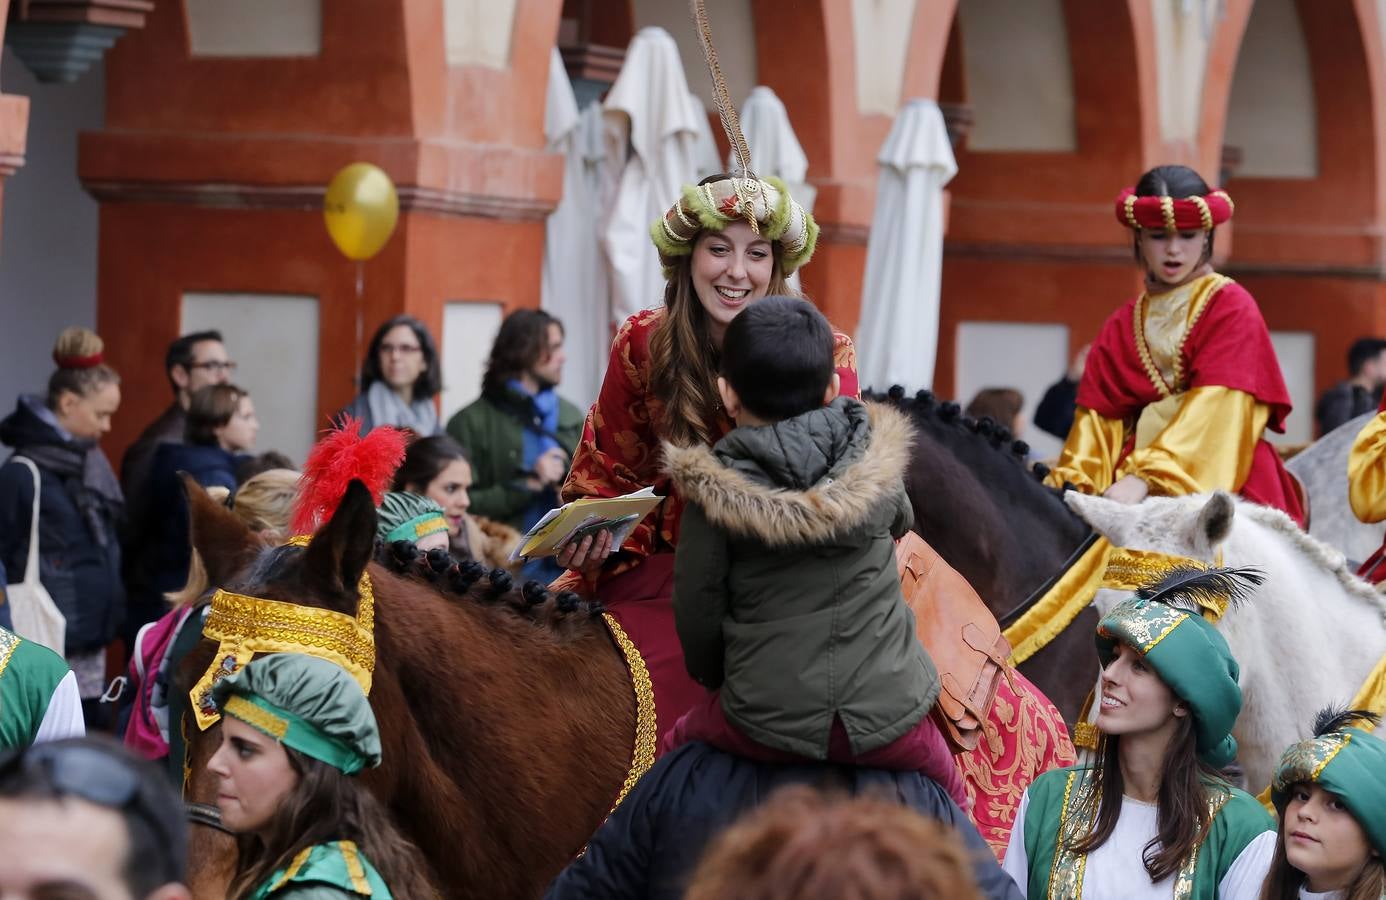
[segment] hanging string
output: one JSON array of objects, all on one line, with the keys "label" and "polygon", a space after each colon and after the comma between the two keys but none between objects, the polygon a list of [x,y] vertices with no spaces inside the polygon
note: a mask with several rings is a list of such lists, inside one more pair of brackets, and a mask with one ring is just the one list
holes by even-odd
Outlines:
[{"label": "hanging string", "polygon": [[712,38],[710,25],[704,0],[690,0],[701,44],[713,85],[713,97],[720,121],[739,169],[735,174],[742,179],[754,179],[750,166],[750,152],[744,137],[737,112],[730,98]]}]

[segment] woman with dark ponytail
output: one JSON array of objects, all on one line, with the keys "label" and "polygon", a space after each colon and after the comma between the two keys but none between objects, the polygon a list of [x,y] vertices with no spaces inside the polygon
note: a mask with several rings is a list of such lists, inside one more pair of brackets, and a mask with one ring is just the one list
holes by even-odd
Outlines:
[{"label": "woman with dark ponytail", "polygon": [[1049,475],[1050,483],[1134,504],[1148,495],[1174,496],[1222,489],[1239,493],[1246,499],[1283,510],[1302,525],[1306,519],[1298,489],[1264,434],[1267,429],[1281,433],[1292,406],[1267,328],[1254,298],[1232,279],[1214,272],[1212,260],[1216,227],[1232,218],[1234,206],[1226,191],[1212,190],[1196,172],[1184,166],[1159,166],[1117,197],[1115,211],[1118,222],[1133,231],[1133,254],[1145,272],[1145,291],[1110,315],[1089,353],[1077,397],[1077,412],[1058,464]]},{"label": "woman with dark ponytail", "polygon": [[57,367],[49,379],[46,396],[20,395],[15,411],[0,422],[0,441],[15,451],[0,470],[0,563],[16,582],[25,572],[30,541],[30,521],[38,491],[39,579],[66,621],[64,653],[75,674],[89,726],[105,687],[105,648],[121,624],[125,607],[119,540],[125,506],[118,480],[97,441],[108,431],[121,399],[119,375],[103,361],[104,342],[89,329],[73,327],[61,332],[52,354]]}]

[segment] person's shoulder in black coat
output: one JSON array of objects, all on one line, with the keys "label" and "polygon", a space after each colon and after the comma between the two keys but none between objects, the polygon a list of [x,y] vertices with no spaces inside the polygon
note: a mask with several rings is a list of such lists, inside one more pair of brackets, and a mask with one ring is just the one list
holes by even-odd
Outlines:
[{"label": "person's shoulder in black coat", "polygon": [[926,816],[954,827],[974,860],[974,874],[983,895],[990,898],[1022,898],[1021,892],[1002,869],[974,826],[939,786],[916,772],[878,770],[826,763],[783,765],[754,762],[696,742],[677,749],[656,762],[593,837],[584,855],[568,866],[548,888],[546,900],[593,898],[614,900],[679,900],[708,842],[745,812],[761,803],[780,786],[806,784],[856,795],[870,791],[874,796],[892,798]]}]

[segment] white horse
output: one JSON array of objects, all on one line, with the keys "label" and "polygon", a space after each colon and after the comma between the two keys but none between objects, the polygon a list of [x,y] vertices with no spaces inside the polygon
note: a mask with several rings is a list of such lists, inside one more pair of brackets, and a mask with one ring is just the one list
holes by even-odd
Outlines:
[{"label": "white horse", "polygon": [[[1268,576],[1245,606],[1229,610],[1218,624],[1240,666],[1244,704],[1234,732],[1239,744],[1239,759],[1253,793],[1268,784],[1280,755],[1289,744],[1308,737],[1311,718],[1323,706],[1350,702],[1386,649],[1386,598],[1351,572],[1341,553],[1304,533],[1280,510],[1243,502],[1220,490],[1212,494],[1150,499],[1134,506],[1072,492],[1065,494],[1069,505],[1115,546],[1185,556],[1211,565],[1222,551],[1222,566],[1259,568]],[[1103,589],[1094,601],[1103,614],[1127,595]]]},{"label": "white horse", "polygon": [[1351,562],[1360,564],[1379,548],[1386,533],[1386,523],[1364,524],[1357,519],[1348,502],[1348,457],[1352,446],[1361,430],[1377,413],[1371,412],[1353,419],[1321,438],[1290,459],[1285,467],[1300,480],[1309,499],[1310,535],[1342,551]]}]

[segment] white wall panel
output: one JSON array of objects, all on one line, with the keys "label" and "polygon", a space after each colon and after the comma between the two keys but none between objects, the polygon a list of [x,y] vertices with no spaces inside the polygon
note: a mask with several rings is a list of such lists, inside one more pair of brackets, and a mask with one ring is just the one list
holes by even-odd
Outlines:
[{"label": "white wall panel", "polygon": [[1286,431],[1283,436],[1267,430],[1265,437],[1274,443],[1305,444],[1313,440],[1314,423],[1313,408],[1316,397],[1314,389],[1315,337],[1309,332],[1272,331],[1271,338],[1292,401],[1293,411],[1286,423]]},{"label": "white wall panel", "polygon": [[450,302],[445,305],[441,351],[443,359],[442,373],[444,382],[441,406],[441,416],[444,423],[457,411],[477,398],[481,391],[481,382],[492,345],[503,317],[500,303],[472,302]]},{"label": "white wall panel", "polygon": [[229,356],[239,364],[232,382],[250,392],[261,425],[255,451],[277,450],[288,455],[296,465],[302,465],[318,431],[328,425],[316,419],[318,373],[319,309],[316,297],[296,295],[210,293],[184,293],[180,334],[209,329],[221,330]]},{"label": "white wall panel", "polygon": [[312,57],[320,54],[322,25],[321,0],[185,0],[191,52],[194,57]]},{"label": "white wall panel", "polygon": [[1033,459],[1042,460],[1056,458],[1063,442],[1041,431],[1032,424],[1033,413],[1048,386],[1058,380],[1067,368],[1069,356],[1069,334],[1067,326],[1059,324],[988,322],[963,322],[958,326],[955,379],[957,388],[956,401],[964,407],[977,392],[984,388],[1015,388],[1024,395],[1022,414],[1025,425],[1020,437],[1031,445]]}]

